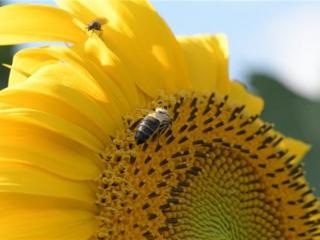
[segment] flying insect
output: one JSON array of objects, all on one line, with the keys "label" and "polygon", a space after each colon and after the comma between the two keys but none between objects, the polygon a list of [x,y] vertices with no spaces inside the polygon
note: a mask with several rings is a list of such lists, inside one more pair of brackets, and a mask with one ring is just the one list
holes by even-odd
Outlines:
[{"label": "flying insect", "polygon": [[92,21],[88,24],[87,25],[86,29],[89,31],[95,32],[96,31],[100,32],[99,36],[102,32],[102,26],[107,23],[107,19],[105,18],[98,18]]}]

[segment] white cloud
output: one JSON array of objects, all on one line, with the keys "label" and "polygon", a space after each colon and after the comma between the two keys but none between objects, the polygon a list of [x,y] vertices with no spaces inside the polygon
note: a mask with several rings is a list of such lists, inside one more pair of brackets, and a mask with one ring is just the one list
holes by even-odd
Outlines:
[{"label": "white cloud", "polygon": [[311,5],[301,8],[296,8],[275,17],[254,37],[251,46],[250,54],[248,57],[250,63],[256,62],[259,65],[266,65],[267,68],[273,70],[280,79],[290,88],[300,94],[312,98],[320,98],[320,8],[320,4],[311,7]]}]

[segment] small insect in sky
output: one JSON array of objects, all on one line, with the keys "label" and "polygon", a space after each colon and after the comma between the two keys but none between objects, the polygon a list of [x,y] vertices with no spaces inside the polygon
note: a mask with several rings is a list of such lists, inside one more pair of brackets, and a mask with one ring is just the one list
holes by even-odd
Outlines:
[{"label": "small insect in sky", "polygon": [[145,142],[152,136],[156,134],[160,135],[170,126],[171,126],[172,121],[167,110],[163,108],[157,108],[152,112],[145,116],[140,122],[135,133],[135,140],[137,144],[137,145],[141,144]]},{"label": "small insect in sky", "polygon": [[103,26],[106,22],[107,24],[107,19],[105,18],[98,18],[94,20],[89,23],[86,28],[89,31],[93,31],[91,32],[98,31],[100,32],[99,36],[102,32],[102,24]]}]

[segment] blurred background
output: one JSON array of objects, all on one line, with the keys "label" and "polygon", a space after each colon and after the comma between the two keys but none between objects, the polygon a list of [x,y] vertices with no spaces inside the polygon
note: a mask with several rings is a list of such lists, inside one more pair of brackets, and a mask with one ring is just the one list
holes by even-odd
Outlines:
[{"label": "blurred background", "polygon": [[[307,178],[320,197],[320,2],[294,1],[170,1],[158,1],[151,1],[160,14],[166,21],[176,35],[187,35],[201,33],[224,33],[228,36],[230,53],[230,74],[232,79],[236,79],[246,84],[251,91],[265,99],[265,108],[262,118],[267,121],[275,123],[276,129],[288,136],[300,139],[312,145],[312,149],[304,159]],[[0,47],[0,63],[10,63],[12,56],[18,48]],[[2,88],[6,86],[8,75],[8,70],[1,66],[0,71],[0,84]],[[51,1],[26,1],[1,1],[5,3],[19,2],[55,4]]]}]

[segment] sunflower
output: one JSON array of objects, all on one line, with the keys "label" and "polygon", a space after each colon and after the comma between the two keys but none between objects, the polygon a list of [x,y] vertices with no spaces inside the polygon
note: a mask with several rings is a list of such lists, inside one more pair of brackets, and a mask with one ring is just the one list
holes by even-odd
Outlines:
[{"label": "sunflower", "polygon": [[[66,46],[51,46],[23,49],[16,54],[10,67],[9,87],[0,92],[0,154],[0,239],[11,240],[73,239],[77,240],[128,239],[207,239],[221,240],[288,239],[315,240],[320,238],[319,202],[306,182],[300,160],[308,149],[306,144],[283,136],[258,117],[264,105],[261,99],[248,93],[241,84],[229,80],[227,40],[223,34],[175,37],[150,4],[144,1],[60,1],[56,1],[62,9],[40,5],[10,5],[0,8],[0,45],[39,41],[67,42]],[[134,138],[137,126],[146,115],[158,107],[166,109],[173,123],[163,134],[156,134],[142,144],[137,145]]]}]

